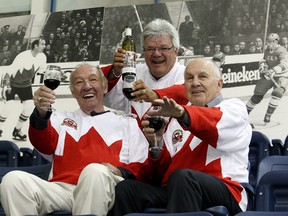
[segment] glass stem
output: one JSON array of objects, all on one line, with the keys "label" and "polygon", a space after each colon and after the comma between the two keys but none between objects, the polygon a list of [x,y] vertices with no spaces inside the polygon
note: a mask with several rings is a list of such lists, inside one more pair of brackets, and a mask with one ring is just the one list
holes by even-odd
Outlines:
[{"label": "glass stem", "polygon": [[131,100],[128,100],[128,105],[129,103],[128,108],[128,114],[131,114],[132,113]]},{"label": "glass stem", "polygon": [[154,134],[154,147],[158,147],[157,144],[157,137],[155,132]]}]

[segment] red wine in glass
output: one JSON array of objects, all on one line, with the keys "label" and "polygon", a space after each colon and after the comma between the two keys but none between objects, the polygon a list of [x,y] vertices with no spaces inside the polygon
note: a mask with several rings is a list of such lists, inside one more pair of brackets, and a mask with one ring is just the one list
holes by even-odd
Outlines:
[{"label": "red wine in glass", "polygon": [[122,89],[123,93],[128,100],[133,100],[134,96],[131,96],[132,91],[133,92],[132,88],[124,88]]},{"label": "red wine in glass", "polygon": [[164,118],[160,117],[149,117],[148,119],[149,123],[149,127],[154,129],[154,132],[156,132],[160,130],[164,125]]},{"label": "red wine in glass", "polygon": [[48,79],[44,80],[45,87],[46,86],[51,89],[54,90],[60,85],[60,80],[54,79]]},{"label": "red wine in glass", "polygon": [[147,119],[149,122],[149,127],[154,129],[154,145],[148,149],[155,155],[161,154],[160,153],[163,147],[158,146],[157,142],[157,138],[156,133],[157,132],[162,128],[163,128],[165,121],[163,117],[159,116],[154,116],[156,117],[150,117]]},{"label": "red wine in glass", "polygon": [[[44,75],[44,82],[45,86],[46,86],[52,90],[55,90],[60,84],[62,76],[61,67],[54,65],[48,65]],[[53,109],[50,104],[50,106],[46,109],[51,112],[56,109]]]},{"label": "red wine in glass", "polygon": [[130,118],[134,118],[137,116],[131,112],[131,102],[133,99],[134,97],[130,94],[134,91],[132,90],[135,80],[136,82],[136,76],[133,74],[126,75],[128,74],[124,75],[123,76],[123,82],[122,91],[125,96],[128,100],[128,109],[129,107],[128,113],[125,114],[126,117]]}]

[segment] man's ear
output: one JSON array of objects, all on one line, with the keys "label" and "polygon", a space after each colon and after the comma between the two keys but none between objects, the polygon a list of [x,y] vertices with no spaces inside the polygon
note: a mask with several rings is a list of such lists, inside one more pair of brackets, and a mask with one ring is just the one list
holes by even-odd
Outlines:
[{"label": "man's ear", "polygon": [[103,87],[104,96],[106,93],[107,95],[108,89],[108,85],[104,84]]},{"label": "man's ear", "polygon": [[218,84],[218,89],[219,93],[220,93],[223,86],[223,80],[221,79],[219,80],[218,81],[217,86]]},{"label": "man's ear", "polygon": [[176,55],[178,56],[178,53],[179,49],[177,47],[175,50]]}]

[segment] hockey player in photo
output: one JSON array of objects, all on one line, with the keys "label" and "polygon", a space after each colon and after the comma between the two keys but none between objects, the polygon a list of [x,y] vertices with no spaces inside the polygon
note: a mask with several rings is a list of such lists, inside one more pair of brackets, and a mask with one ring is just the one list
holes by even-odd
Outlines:
[{"label": "hockey player in photo", "polygon": [[248,113],[249,113],[253,110],[255,106],[261,102],[265,94],[272,88],[271,98],[264,118],[264,124],[270,123],[271,117],[274,112],[279,104],[280,101],[287,88],[288,84],[288,53],[286,49],[279,44],[280,37],[275,33],[270,33],[267,38],[267,47],[264,52],[264,57],[259,63],[260,78],[257,82],[255,87],[253,96],[249,100],[246,105]]},{"label": "hockey player in photo", "polygon": [[22,52],[18,54],[11,65],[7,69],[8,71],[4,72],[5,74],[1,83],[2,90],[1,94],[4,104],[1,108],[0,115],[0,138],[3,132],[2,127],[7,119],[8,118],[9,110],[11,110],[12,103],[15,99],[15,96],[18,95],[20,101],[23,107],[22,111],[18,119],[18,121],[12,133],[12,139],[23,141],[27,140],[27,135],[22,132],[21,130],[24,124],[28,119],[32,111],[33,107],[33,103],[32,80],[35,74],[36,73],[42,70],[44,71],[46,68],[47,56],[42,52],[45,47],[45,39],[35,39],[31,45],[31,49]]}]

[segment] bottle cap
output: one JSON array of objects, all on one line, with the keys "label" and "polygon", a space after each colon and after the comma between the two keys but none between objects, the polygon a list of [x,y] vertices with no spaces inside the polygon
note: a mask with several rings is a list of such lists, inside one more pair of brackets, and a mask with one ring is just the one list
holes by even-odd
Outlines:
[{"label": "bottle cap", "polygon": [[128,36],[132,36],[132,32],[131,28],[127,27],[125,30],[125,35]]}]

